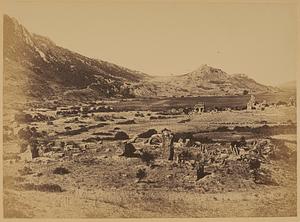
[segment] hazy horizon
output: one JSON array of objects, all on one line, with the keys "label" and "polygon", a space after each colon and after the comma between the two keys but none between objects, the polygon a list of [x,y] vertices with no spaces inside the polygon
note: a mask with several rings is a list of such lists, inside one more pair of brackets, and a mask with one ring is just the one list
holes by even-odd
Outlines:
[{"label": "hazy horizon", "polygon": [[221,69],[229,74],[244,73],[258,82],[267,85],[275,85],[296,80],[296,52],[297,48],[296,35],[296,9],[292,3],[287,2],[267,4],[234,3],[176,2],[129,2],[85,1],[76,1],[44,1],[43,3],[35,1],[11,1],[5,5],[4,13],[15,18],[29,31],[49,38],[58,45],[86,56],[111,62],[121,66],[143,72],[150,75],[162,76],[171,75],[181,75],[192,71],[204,64]]}]

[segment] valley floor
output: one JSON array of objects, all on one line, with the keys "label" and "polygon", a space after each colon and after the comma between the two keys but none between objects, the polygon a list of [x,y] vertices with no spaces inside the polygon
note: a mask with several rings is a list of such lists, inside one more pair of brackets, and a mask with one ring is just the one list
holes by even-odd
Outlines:
[{"label": "valley floor", "polygon": [[[297,181],[296,158],[272,160],[262,164],[262,168],[270,171],[277,184],[269,185],[255,184],[250,178],[242,177],[237,180],[234,175],[229,175],[224,180],[209,166],[205,167],[211,174],[198,181],[195,180],[195,170],[188,165],[181,165],[161,159],[156,159],[154,169],[147,165],[139,158],[126,158],[119,155],[120,141],[104,141],[101,149],[98,153],[90,152],[69,158],[52,158],[41,157],[28,162],[8,157],[18,155],[18,144],[14,141],[5,143],[4,162],[4,217],[9,218],[111,218],[190,217],[294,217],[297,211]],[[131,138],[138,133],[154,128],[160,130],[167,126],[174,132],[196,132],[200,130],[209,130],[222,126],[262,126],[261,121],[265,121],[273,125],[285,124],[296,121],[295,108],[283,107],[278,109],[268,109],[264,111],[251,111],[208,113],[189,117],[189,122],[179,124],[179,120],[186,120],[187,116],[178,116],[167,119],[149,120],[146,111],[144,117],[134,117],[135,112],[116,113],[127,119],[135,119],[136,124],[120,125],[113,121],[105,121],[109,124],[101,127],[101,132],[109,132],[117,126],[127,133]],[[285,134],[283,135],[273,135],[275,139],[284,141],[290,155],[296,155],[296,134]],[[61,130],[69,123],[63,123],[71,118],[61,118],[53,121],[53,125],[48,126],[44,123],[39,123],[35,125],[42,130],[48,129],[50,134]],[[96,128],[78,135],[64,136],[57,137],[58,141],[70,140],[78,142],[94,136],[100,130]],[[62,188],[61,192],[53,192],[49,187],[39,191],[31,188],[38,184],[55,184]],[[136,171],[140,168],[145,168],[148,174],[144,180],[136,181]],[[204,136],[227,138],[229,132],[217,132],[209,131]],[[53,170],[59,167],[64,167],[71,172],[64,174],[54,174]],[[239,138],[241,134],[234,132],[230,132],[232,137]],[[85,120],[87,124],[95,124],[94,120],[90,118]],[[144,146],[143,140],[137,142],[135,147]],[[76,128],[76,123],[70,123],[71,128]],[[218,168],[223,167],[219,164],[212,166]],[[232,161],[237,161],[236,157],[232,157]],[[30,172],[22,172],[27,168]]]}]

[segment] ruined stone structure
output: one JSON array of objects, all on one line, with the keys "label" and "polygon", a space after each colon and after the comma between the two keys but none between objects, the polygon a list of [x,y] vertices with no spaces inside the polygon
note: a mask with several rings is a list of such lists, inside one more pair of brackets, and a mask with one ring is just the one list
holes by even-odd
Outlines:
[{"label": "ruined stone structure", "polygon": [[251,95],[250,99],[247,104],[247,110],[252,110],[255,106],[255,99],[254,95]]},{"label": "ruined stone structure", "polygon": [[296,101],[295,96],[294,98],[293,96],[289,98],[288,103],[289,106],[296,106]]},{"label": "ruined stone structure", "polygon": [[194,107],[194,113],[201,113],[205,111],[205,104],[203,102],[196,104]]},{"label": "ruined stone structure", "polygon": [[173,160],[174,154],[174,136],[171,132],[171,131],[167,129],[163,129],[162,132],[162,158],[164,159]]}]

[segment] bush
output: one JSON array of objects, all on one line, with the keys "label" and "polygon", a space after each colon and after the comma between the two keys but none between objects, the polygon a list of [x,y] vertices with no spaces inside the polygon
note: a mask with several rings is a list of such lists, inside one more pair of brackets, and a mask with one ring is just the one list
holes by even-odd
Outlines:
[{"label": "bush", "polygon": [[273,179],[270,171],[265,169],[258,169],[260,170],[255,170],[253,173],[254,178],[254,182],[257,184],[269,185],[278,186],[279,184]]},{"label": "bush", "polygon": [[249,91],[248,90],[244,90],[243,93],[243,95],[248,95]]},{"label": "bush", "polygon": [[69,170],[63,167],[58,167],[53,170],[53,174],[58,174],[61,175],[68,174],[71,172]]},{"label": "bush", "polygon": [[219,127],[213,131],[217,132],[225,132],[232,131],[226,126],[222,126],[220,127]]},{"label": "bush", "polygon": [[179,123],[183,123],[190,122],[192,120],[190,119],[185,119],[178,122]]},{"label": "bush", "polygon": [[28,174],[33,174],[33,172],[31,168],[29,167],[24,166],[24,168],[18,170],[18,171],[21,176],[30,175]]},{"label": "bush", "polygon": [[21,123],[28,123],[33,121],[32,115],[23,113],[22,111],[21,113],[15,114],[15,121]]},{"label": "bush", "polygon": [[44,192],[62,192],[63,190],[59,185],[55,184],[38,184],[38,185],[30,183],[25,183],[27,184],[23,184],[19,186],[25,190],[32,190]]},{"label": "bush", "polygon": [[192,159],[193,157],[192,153],[187,150],[186,150],[182,151],[182,152],[178,154],[178,159],[180,162],[183,161],[187,161]]},{"label": "bush", "polygon": [[138,183],[140,181],[147,176],[147,174],[145,169],[139,169],[136,174],[136,178],[138,178]]},{"label": "bush", "polygon": [[287,103],[283,101],[278,101],[276,105],[279,105],[277,106],[282,105],[287,105]]},{"label": "bush", "polygon": [[141,160],[147,164],[148,165],[149,165],[155,160],[155,156],[151,153],[147,151],[144,151],[141,155]]},{"label": "bush", "polygon": [[133,120],[128,120],[126,121],[125,121],[117,123],[118,124],[126,125],[127,124],[135,124],[137,123]]},{"label": "bush", "polygon": [[259,169],[261,165],[261,161],[260,163],[259,159],[252,159],[249,161],[249,165],[250,169],[255,170]]}]

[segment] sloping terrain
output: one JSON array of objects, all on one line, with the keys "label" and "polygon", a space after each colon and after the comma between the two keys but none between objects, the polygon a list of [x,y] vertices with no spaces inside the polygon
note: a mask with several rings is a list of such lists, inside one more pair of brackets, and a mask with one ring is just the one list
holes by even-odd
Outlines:
[{"label": "sloping terrain", "polygon": [[136,71],[132,70],[101,60],[89,58],[56,45],[54,42],[45,37],[31,33],[15,19],[5,15],[4,18],[4,61],[5,97],[23,100],[28,99],[42,100],[46,99],[83,100],[94,100],[98,98],[125,97],[159,97],[164,96],[168,97],[210,95],[228,95],[243,94],[245,90],[250,93],[271,92],[274,88],[262,85],[242,74],[232,75],[228,74],[220,69],[215,68],[205,65],[194,71],[183,75],[160,77],[152,76]]},{"label": "sloping terrain", "polygon": [[23,92],[26,96],[38,98],[48,98],[52,96],[69,95],[74,90],[76,94],[84,94],[84,96],[101,96],[105,97],[116,96],[129,96],[130,93],[126,86],[132,83],[137,82],[146,77],[145,74],[115,65],[111,63],[86,57],[58,46],[45,37],[30,33],[14,19],[4,15],[4,53],[5,93],[11,91],[15,94],[17,88],[22,96]]},{"label": "sloping terrain", "polygon": [[182,75],[176,76],[158,77],[151,80],[158,88],[161,95],[168,96],[172,96],[176,95],[178,96],[211,95],[217,95],[221,96],[226,95],[240,95],[247,91],[246,93],[255,93],[270,92],[274,91],[274,88],[262,85],[249,78],[244,74],[238,74],[230,75],[223,71],[223,70],[211,67],[205,64],[199,68],[192,72]]},{"label": "sloping terrain", "polygon": [[286,92],[290,92],[296,94],[297,88],[297,84],[296,80],[292,81],[291,81],[283,83],[277,86],[280,90]]}]

